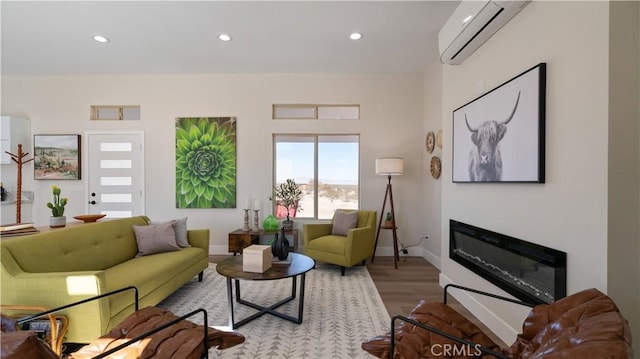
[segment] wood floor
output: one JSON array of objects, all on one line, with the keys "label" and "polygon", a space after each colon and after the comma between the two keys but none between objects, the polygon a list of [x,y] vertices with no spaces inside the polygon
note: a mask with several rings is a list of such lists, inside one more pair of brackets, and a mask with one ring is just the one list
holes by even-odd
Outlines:
[{"label": "wood floor", "polygon": [[[398,314],[407,315],[420,300],[425,299],[431,301],[442,302],[444,290],[439,284],[439,277],[440,271],[422,257],[402,257],[398,265],[398,269],[395,269],[393,257],[376,257],[373,264],[368,260],[366,265],[390,316]],[[506,346],[504,342],[491,331],[457,301],[449,295],[448,305],[478,326],[484,332],[496,343],[502,347]]]},{"label": "wood floor", "polygon": [[[443,295],[443,288],[438,284],[440,271],[423,258],[419,257],[402,257],[397,269],[394,268],[393,257],[376,257],[374,263],[368,260],[366,265],[390,316],[398,314],[407,315],[420,300],[425,299],[432,301],[442,301]],[[453,298],[449,297],[448,303],[454,309],[473,322],[480,328],[495,342],[501,346],[506,346],[503,342]],[[211,263],[216,263],[229,256],[210,256]],[[345,275],[349,275],[348,268]]]}]

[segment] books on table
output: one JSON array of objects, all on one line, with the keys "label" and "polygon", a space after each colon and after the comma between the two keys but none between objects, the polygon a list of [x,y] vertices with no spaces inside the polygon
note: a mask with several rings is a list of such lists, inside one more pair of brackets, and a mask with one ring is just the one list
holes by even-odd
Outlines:
[{"label": "books on table", "polygon": [[31,234],[40,232],[34,227],[32,221],[27,223],[18,223],[6,224],[0,225],[0,236],[5,237],[17,236]]},{"label": "books on table", "polygon": [[272,264],[275,265],[287,265],[291,264],[292,260],[292,257],[290,252],[285,260],[280,260],[277,256],[273,256],[272,260]]}]

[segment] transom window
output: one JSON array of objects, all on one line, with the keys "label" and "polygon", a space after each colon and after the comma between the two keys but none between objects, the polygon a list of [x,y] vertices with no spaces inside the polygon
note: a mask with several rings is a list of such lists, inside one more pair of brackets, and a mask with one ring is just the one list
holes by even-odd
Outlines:
[{"label": "transom window", "polygon": [[274,144],[274,181],[276,185],[284,182],[288,179],[292,179],[300,186],[303,193],[300,205],[303,211],[297,211],[295,217],[323,219],[332,219],[335,209],[358,209],[359,205],[359,135],[348,134],[330,135],[302,134],[304,135],[275,134],[273,138]]},{"label": "transom window", "polygon": [[274,104],[272,110],[272,119],[296,119],[333,120],[356,120],[360,118],[360,105],[328,105],[306,104]]}]

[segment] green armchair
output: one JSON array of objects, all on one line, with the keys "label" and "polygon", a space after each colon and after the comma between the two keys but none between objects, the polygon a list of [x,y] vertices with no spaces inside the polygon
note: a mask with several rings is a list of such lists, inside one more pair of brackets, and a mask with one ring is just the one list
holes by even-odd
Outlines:
[{"label": "green armchair", "polygon": [[329,223],[303,224],[303,230],[304,250],[306,255],[318,261],[339,265],[343,276],[347,267],[351,267],[360,262],[364,265],[366,258],[372,256],[374,251],[375,237],[375,227],[377,211],[358,210],[358,219],[356,228],[348,230],[347,236],[332,235],[333,220]]}]

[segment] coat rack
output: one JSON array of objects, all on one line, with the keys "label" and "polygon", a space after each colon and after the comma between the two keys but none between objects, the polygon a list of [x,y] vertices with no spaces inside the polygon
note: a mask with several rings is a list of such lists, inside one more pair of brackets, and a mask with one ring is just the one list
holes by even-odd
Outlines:
[{"label": "coat rack", "polygon": [[28,160],[24,160],[22,159],[28,155],[28,153],[22,153],[22,144],[18,144],[18,154],[16,155],[8,151],[4,151],[10,155],[12,160],[17,163],[17,181],[16,204],[16,222],[17,224],[21,223],[21,212],[22,190],[22,165],[29,162],[35,160],[32,158]]}]

